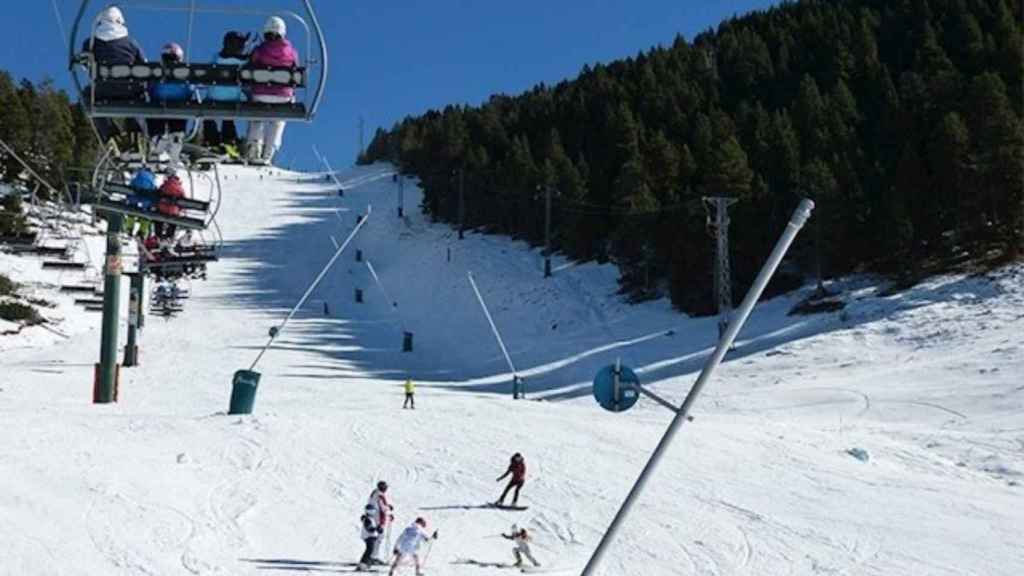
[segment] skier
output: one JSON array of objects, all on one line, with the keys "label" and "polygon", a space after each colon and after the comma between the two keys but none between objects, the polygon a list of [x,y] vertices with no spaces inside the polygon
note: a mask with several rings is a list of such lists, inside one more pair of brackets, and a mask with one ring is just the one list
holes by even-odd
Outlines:
[{"label": "skier", "polygon": [[[250,59],[254,66],[286,67],[296,67],[300,57],[290,42],[286,39],[287,29],[285,21],[281,17],[273,16],[266,21],[264,28],[264,41],[252,53]],[[281,121],[253,121],[249,125],[247,157],[254,162],[269,165],[282,144],[285,123]],[[252,88],[252,101],[261,103],[282,104],[294,102],[294,88],[286,86],[258,85]]]},{"label": "skier", "polygon": [[513,552],[515,559],[514,567],[521,567],[523,564],[523,557],[527,558],[535,567],[539,567],[540,563],[534,558],[531,552],[529,543],[532,539],[525,528],[519,529],[514,523],[510,534],[502,534],[502,537],[512,541],[515,545]]},{"label": "skier", "polygon": [[[117,6],[111,6],[104,9],[97,18],[98,23],[93,36],[85,40],[82,52],[91,53],[97,64],[108,65],[132,65],[145,63],[146,59],[141,47],[129,34],[123,14]],[[144,83],[103,83],[95,86],[95,97],[97,101],[141,101],[144,94]],[[120,131],[116,124],[109,118],[96,118],[95,123],[97,130],[104,142],[117,135]],[[136,119],[132,118],[125,121],[125,132],[129,134],[140,134],[142,130]],[[83,98],[90,97],[91,88],[85,88]]]},{"label": "skier", "polygon": [[525,482],[526,469],[524,459],[521,454],[517,452],[511,457],[509,466],[505,473],[496,479],[500,482],[511,474],[511,479],[498,501],[494,504],[499,507],[504,506],[504,499],[512,488],[515,487],[515,491],[513,497],[512,506],[517,506],[519,493]]},{"label": "skier", "polygon": [[361,518],[362,527],[361,532],[361,537],[365,544],[365,550],[359,561],[357,568],[358,571],[367,571],[373,561],[373,555],[377,547],[377,543],[383,532],[383,528],[380,523],[376,507],[368,503]]},{"label": "skier", "polygon": [[[238,149],[239,139],[236,126],[233,120],[224,119],[219,128],[217,121],[209,120],[204,121],[203,131],[205,144],[210,147],[221,147],[230,157],[239,158],[239,153]],[[229,30],[223,37],[221,50],[214,59],[215,65],[227,67],[240,67],[246,64],[249,58],[245,51],[246,47],[251,35]],[[206,99],[216,102],[245,102],[249,96],[238,86],[222,86],[214,85],[207,88]]]},{"label": "skier", "polygon": [[430,540],[436,540],[439,532],[435,530],[432,535],[428,535],[426,531],[427,522],[424,518],[418,517],[415,522],[405,529],[400,535],[393,551],[394,555],[394,559],[391,568],[389,572],[389,576],[393,576],[400,563],[408,556],[412,556],[415,566],[417,576],[422,576],[420,559],[418,554],[419,546],[424,542]]},{"label": "skier", "polygon": [[405,396],[405,400],[403,404],[403,409],[410,408],[415,410],[415,402],[414,397],[415,389],[415,385],[411,379],[407,379],[404,385]]},{"label": "skier", "polygon": [[[183,119],[147,119],[147,127],[150,138],[155,142],[160,142],[157,148],[169,149],[173,141],[178,140],[183,142],[187,125],[187,121]],[[195,96],[195,88],[188,84],[169,82],[153,82],[150,86],[150,98],[153,103],[185,102],[193,100]],[[166,66],[171,66],[184,62],[184,51],[179,44],[171,42],[164,45],[161,52],[161,61]],[[176,149],[180,153],[180,145]]]},{"label": "skier", "polygon": [[[372,507],[377,516],[377,522],[382,534],[385,530],[389,530],[394,518],[393,513],[394,508],[387,498],[388,484],[384,481],[379,481],[375,490],[372,491],[367,504],[368,509]],[[372,557],[372,563],[381,565],[386,563],[380,559],[379,549],[381,543],[379,537],[374,546]]]},{"label": "skier", "polygon": [[173,169],[168,171],[167,175],[159,190],[161,197],[157,204],[157,211],[162,214],[169,216],[177,217],[181,215],[182,211],[181,207],[176,204],[175,199],[184,198],[185,194],[183,184]]}]

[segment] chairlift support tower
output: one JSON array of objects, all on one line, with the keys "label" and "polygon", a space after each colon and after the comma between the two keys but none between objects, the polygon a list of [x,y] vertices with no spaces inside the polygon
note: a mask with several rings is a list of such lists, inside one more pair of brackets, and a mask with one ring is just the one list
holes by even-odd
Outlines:
[{"label": "chairlift support tower", "polygon": [[709,231],[715,235],[716,249],[714,277],[714,283],[717,300],[717,310],[720,317],[718,325],[719,337],[723,334],[730,321],[730,316],[733,309],[731,268],[729,253],[729,228],[730,220],[728,214],[728,208],[739,201],[735,198],[723,197],[703,197],[704,205],[708,213],[707,224]]}]

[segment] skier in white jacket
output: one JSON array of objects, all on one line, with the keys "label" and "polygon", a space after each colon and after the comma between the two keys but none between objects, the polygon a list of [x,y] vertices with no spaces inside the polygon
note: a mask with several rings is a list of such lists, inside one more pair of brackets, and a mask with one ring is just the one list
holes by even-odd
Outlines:
[{"label": "skier in white jacket", "polygon": [[426,529],[427,524],[424,518],[420,517],[402,532],[397,541],[394,550],[394,559],[391,568],[389,572],[389,576],[393,576],[397,568],[406,557],[412,556],[415,566],[417,576],[422,576],[420,560],[418,553],[419,548],[422,543],[429,540],[436,540],[438,536],[436,529],[431,536],[427,534]]},{"label": "skier in white jacket", "polygon": [[515,545],[513,552],[515,559],[514,567],[522,567],[524,557],[530,561],[535,567],[539,567],[540,563],[532,555],[529,543],[532,539],[525,528],[519,529],[514,524],[510,534],[501,534],[505,539],[512,540]]}]

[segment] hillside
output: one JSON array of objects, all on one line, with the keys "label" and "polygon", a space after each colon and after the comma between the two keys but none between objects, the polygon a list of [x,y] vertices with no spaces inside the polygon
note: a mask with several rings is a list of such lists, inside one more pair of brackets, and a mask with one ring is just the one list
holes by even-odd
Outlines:
[{"label": "hillside", "polygon": [[[619,293],[615,267],[556,260],[552,279],[542,278],[540,251],[498,236],[469,233],[464,240],[417,210],[422,193],[407,180],[404,219],[397,218],[394,167],[376,164],[338,174],[346,191],[301,175],[226,167],[219,223],[225,238],[223,254],[174,320],[149,317],[142,338],[141,367],[123,370],[119,404],[91,405],[92,364],[99,356],[99,319],[76,310],[54,287],[70,278],[39,269],[37,260],[0,255],[0,270],[59,303],[61,337],[36,327],[0,341],[0,416],[8,432],[0,437],[0,540],[6,543],[0,574],[276,574],[348,572],[361,550],[357,523],[366,497],[378,478],[391,483],[399,528],[422,514],[441,533],[427,560],[427,574],[462,576],[510,573],[484,564],[511,561],[511,547],[497,535],[515,522],[532,530],[539,560],[561,575],[578,573],[672,415],[645,399],[628,414],[608,414],[595,405],[586,386],[598,368],[620,358],[663,395],[681,400],[717,336],[714,320],[681,317],[665,298],[630,307]],[[889,293],[883,280],[858,275],[829,285],[847,304],[843,312],[812,316],[786,315],[811,288],[760,303],[617,542],[602,573],[610,576],[700,574],[1017,575],[1024,569],[1020,535],[1024,461],[1023,267],[1010,265],[983,277],[940,276],[905,292]],[[364,230],[259,365],[263,378],[252,417],[225,416],[233,371],[251,364],[272,327],[296,301],[369,205],[373,207]],[[530,510],[514,513],[479,508],[501,492],[496,479],[515,450],[524,453],[530,473],[522,498]],[[510,375],[465,277],[472,270],[528,389],[529,401],[508,398]],[[417,410],[401,410],[401,384],[407,375],[418,380]],[[386,298],[354,251],[372,263],[387,294]],[[415,334],[413,353],[400,352],[402,331]],[[364,289],[365,303],[355,304],[354,289]]]},{"label": "hillside", "polygon": [[428,212],[438,220],[499,232],[539,245],[544,242],[545,187],[552,187],[553,248],[578,260],[611,261],[619,265],[621,288],[637,300],[669,296],[675,307],[692,314],[711,313],[711,287],[692,278],[710,278],[714,259],[702,197],[721,196],[739,200],[731,210],[731,259],[738,294],[752,281],[771,244],[801,197],[812,197],[818,206],[810,230],[794,247],[793,263],[799,273],[830,278],[856,271],[886,274],[913,282],[939,272],[971,267],[989,269],[1024,254],[1024,77],[1024,33],[1021,0],[919,0],[908,2],[804,0],[733,18],[692,39],[682,38],[616,61],[583,66],[578,77],[516,95],[496,94],[479,106],[448,105],[378,131],[362,160],[389,159],[423,181]]}]

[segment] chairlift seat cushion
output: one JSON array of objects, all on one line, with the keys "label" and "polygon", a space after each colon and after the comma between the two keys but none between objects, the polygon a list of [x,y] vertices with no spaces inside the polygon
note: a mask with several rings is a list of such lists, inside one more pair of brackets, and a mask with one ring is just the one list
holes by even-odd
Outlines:
[{"label": "chairlift seat cushion", "polygon": [[283,67],[239,66],[212,64],[181,64],[165,65],[158,62],[129,65],[125,64],[108,65],[102,64],[96,65],[94,81],[100,83],[127,83],[150,82],[185,83],[200,85],[235,86],[275,86],[301,88],[306,87],[306,71],[304,67],[287,68]]}]

